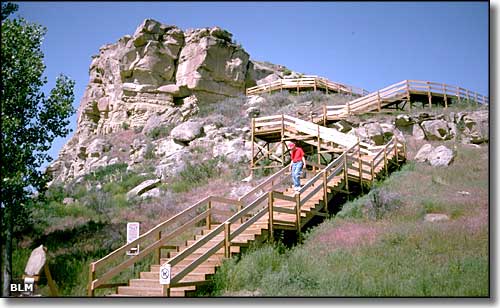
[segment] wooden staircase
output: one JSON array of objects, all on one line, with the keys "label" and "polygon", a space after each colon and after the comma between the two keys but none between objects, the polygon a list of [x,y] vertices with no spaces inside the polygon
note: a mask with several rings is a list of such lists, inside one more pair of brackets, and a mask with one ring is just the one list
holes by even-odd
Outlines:
[{"label": "wooden staircase", "polygon": [[[90,263],[88,296],[95,296],[96,290],[113,288],[114,292],[101,295],[142,297],[151,296],[166,296],[177,297],[192,296],[199,286],[207,284],[225,259],[240,253],[253,242],[266,240],[273,237],[274,229],[295,230],[299,237],[303,227],[315,217],[324,217],[329,215],[328,204],[338,191],[349,191],[349,183],[372,184],[377,177],[386,174],[390,163],[400,164],[406,156],[405,146],[395,138],[383,146],[374,146],[361,142],[354,137],[304,120],[286,116],[264,117],[252,122],[259,129],[252,131],[263,138],[266,134],[275,135],[278,130],[281,138],[300,138],[317,147],[318,151],[331,151],[337,154],[335,158],[326,165],[315,164],[314,169],[307,172],[308,177],[302,180],[302,188],[297,192],[293,191],[288,183],[290,178],[288,171],[289,166],[285,166],[238,199],[231,199],[219,196],[208,196],[150,230],[134,241],[123,246],[97,261]],[[120,281],[120,275],[133,265],[145,261],[147,257],[153,257],[148,270],[140,272],[138,277],[126,278],[126,282]],[[162,265],[169,265],[171,269],[170,285],[160,285],[159,272]],[[129,256],[125,253],[135,247],[140,247],[138,255]]]}]

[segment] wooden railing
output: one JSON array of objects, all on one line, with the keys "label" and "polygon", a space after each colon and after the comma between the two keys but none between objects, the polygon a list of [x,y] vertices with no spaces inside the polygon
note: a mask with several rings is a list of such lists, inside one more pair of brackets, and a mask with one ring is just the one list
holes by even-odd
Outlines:
[{"label": "wooden railing", "polygon": [[318,125],[310,122],[286,115],[279,115],[275,116],[267,116],[253,119],[253,129],[255,129],[255,133],[257,133],[261,130],[270,130],[274,129],[284,131],[288,131],[299,132],[308,136],[312,136],[316,137],[318,136],[326,142],[332,142],[346,147],[350,147],[357,142],[357,137],[341,133],[334,129]]},{"label": "wooden railing", "polygon": [[419,94],[428,96],[429,106],[432,107],[432,96],[442,96],[446,107],[448,106],[448,99],[452,98],[457,99],[459,103],[463,102],[481,104],[489,104],[489,98],[476,92],[471,91],[460,87],[446,84],[426,81],[412,80],[404,80],[351,101],[344,105],[326,106],[327,116],[341,116],[351,114],[358,114],[375,110],[380,111],[382,107],[395,101],[403,99],[409,99],[411,94]]},{"label": "wooden railing", "polygon": [[281,79],[265,84],[246,89],[246,95],[254,95],[264,93],[270,93],[274,91],[281,91],[285,89],[292,89],[298,92],[302,89],[312,89],[315,91],[318,89],[323,89],[328,93],[329,91],[333,92],[350,94],[351,95],[360,96],[368,94],[368,91],[364,89],[330,81],[325,78],[312,75],[308,75],[298,78],[289,78]]},{"label": "wooden railing", "polygon": [[[196,225],[204,222],[204,225],[210,227],[213,223],[212,219],[217,215],[226,215],[226,218],[235,212],[241,212],[243,205],[252,204],[268,191],[273,189],[282,184],[286,177],[285,174],[288,167],[286,167],[277,172],[236,200],[215,196],[209,196],[203,199],[169,219],[163,222],[142,235],[134,241],[122,246],[101,259],[90,264],[88,292],[88,296],[94,296],[96,289],[105,288],[111,288],[128,284],[126,282],[108,283],[108,282],[130,266],[153,254],[155,258],[155,262],[160,262],[161,252],[162,249],[178,249],[173,245],[169,245],[178,238],[182,238],[186,233],[192,231]],[[140,246],[140,253],[135,256],[127,256],[126,252],[132,248]],[[226,205],[226,208],[216,207],[221,204]],[[238,216],[243,223],[243,214]],[[228,209],[227,205],[234,208]],[[167,234],[167,230],[173,230]],[[246,212],[249,212],[248,206]]]}]

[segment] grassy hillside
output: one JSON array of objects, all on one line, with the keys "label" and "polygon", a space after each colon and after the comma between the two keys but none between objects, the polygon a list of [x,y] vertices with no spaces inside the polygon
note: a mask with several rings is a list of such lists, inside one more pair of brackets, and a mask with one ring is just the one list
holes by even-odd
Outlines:
[{"label": "grassy hillside", "polygon": [[[255,248],[239,260],[230,260],[216,273],[212,295],[239,296],[424,296],[432,295],[455,296],[483,296],[488,294],[488,147],[458,146],[458,155],[453,164],[446,168],[435,168],[422,164],[409,163],[381,183],[367,195],[343,205],[342,211],[306,234],[303,244],[290,249],[278,243]],[[31,210],[32,224],[16,236],[16,247],[13,257],[14,277],[21,277],[31,250],[42,244],[48,248],[48,260],[52,274],[63,296],[86,296],[89,263],[102,257],[125,243],[126,221],[140,221],[142,233],[209,194],[228,196],[232,189],[242,185],[241,180],[248,175],[248,163],[228,164],[224,156],[208,157],[203,148],[193,147],[183,170],[169,182],[160,184],[161,195],[159,199],[126,199],[126,193],[142,181],[153,178],[155,160],[147,158],[139,168],[128,170],[127,164],[119,163],[105,167],[63,186],[51,186],[46,199]],[[349,100],[347,96],[316,93],[304,93],[300,95],[277,93],[265,97],[268,103],[260,107],[260,115],[285,113],[291,115],[309,105],[336,104]],[[246,98],[240,97],[200,107],[198,117],[221,122],[228,126],[242,127],[250,123],[244,115]],[[431,224],[423,222],[423,214],[432,212],[447,213],[452,219],[448,222]],[[140,271],[148,267],[147,259],[116,278],[122,282],[137,276]],[[170,128],[160,127],[147,137],[153,140],[168,135]],[[407,148],[414,154],[423,143],[409,140]],[[48,288],[42,279],[42,295],[49,295]],[[63,202],[65,198],[72,198],[74,202],[70,204]],[[268,175],[268,171],[257,174],[262,177]],[[448,141],[450,149],[455,141]]]},{"label": "grassy hillside", "polygon": [[[228,260],[215,275],[215,289],[211,295],[220,296],[432,296],[489,296],[488,205],[488,147],[460,146],[454,163],[450,167],[434,168],[424,164],[411,162],[376,186],[371,192],[344,205],[343,209],[337,216],[326,221],[308,232],[303,244],[289,249],[278,243],[254,249],[239,260]],[[425,222],[423,218],[426,213],[446,213],[451,219],[445,222]]]}]

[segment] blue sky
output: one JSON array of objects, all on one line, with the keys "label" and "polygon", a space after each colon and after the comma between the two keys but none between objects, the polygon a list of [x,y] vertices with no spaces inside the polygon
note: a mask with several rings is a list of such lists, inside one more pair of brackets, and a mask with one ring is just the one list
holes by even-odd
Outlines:
[{"label": "blue sky", "polygon": [[[488,95],[488,2],[253,2],[18,2],[19,10],[15,13],[30,21],[45,25],[48,31],[43,45],[49,89],[53,86],[57,75],[62,72],[76,81],[74,107],[78,107],[89,79],[88,70],[92,58],[103,45],[116,42],[122,36],[133,33],[139,24],[146,18],[153,18],[163,23],[176,25],[182,29],[218,26],[228,30],[250,55],[252,59],[284,65],[295,71],[323,76],[333,81],[345,83],[372,91],[405,79],[431,80],[464,87]],[[68,137],[55,142],[50,154],[54,159]],[[71,118],[71,129],[76,129],[76,115]]]}]

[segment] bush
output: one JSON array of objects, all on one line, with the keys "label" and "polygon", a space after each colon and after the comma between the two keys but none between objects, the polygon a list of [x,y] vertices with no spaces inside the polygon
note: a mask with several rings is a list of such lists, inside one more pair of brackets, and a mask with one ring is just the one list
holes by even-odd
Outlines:
[{"label": "bush", "polygon": [[163,125],[156,127],[155,127],[147,134],[148,136],[149,137],[154,140],[160,139],[168,136],[174,127],[173,123],[168,125]]},{"label": "bush", "polygon": [[194,187],[206,183],[210,179],[220,174],[220,169],[216,166],[224,159],[220,157],[215,158],[211,159],[201,162],[197,164],[193,164],[188,160],[184,168],[178,175],[175,180],[170,186],[173,191],[178,193],[181,192],[185,192],[190,190]]}]

